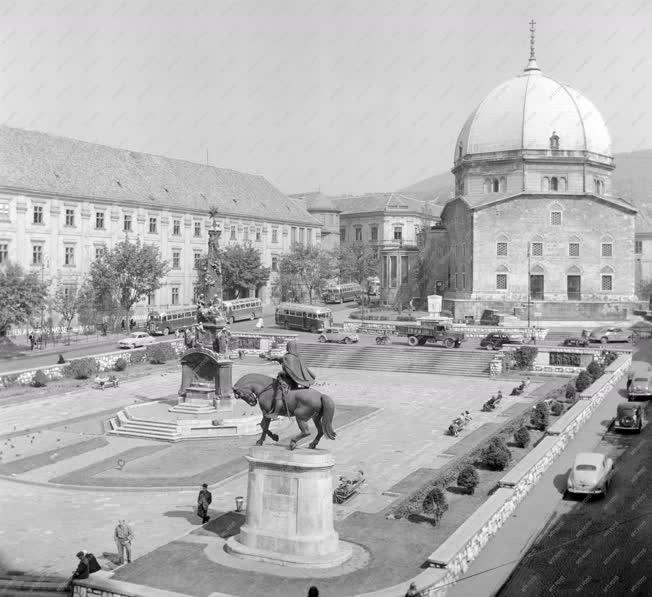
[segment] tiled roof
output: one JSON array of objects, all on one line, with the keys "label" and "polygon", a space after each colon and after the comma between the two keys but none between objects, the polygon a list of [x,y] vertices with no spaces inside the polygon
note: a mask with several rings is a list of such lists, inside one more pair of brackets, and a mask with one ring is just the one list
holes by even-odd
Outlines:
[{"label": "tiled roof", "polygon": [[423,213],[433,217],[439,217],[443,206],[436,203],[437,198],[418,194],[412,194],[397,192],[389,192],[387,193],[373,193],[360,196],[342,197],[334,200],[335,204],[342,210],[342,215],[376,212],[389,212],[396,213],[402,211]]},{"label": "tiled roof", "polygon": [[295,194],[289,195],[291,198],[301,200],[304,204],[309,212],[318,211],[326,211],[339,212],[340,210],[335,204],[333,198],[323,194],[319,191],[314,192]]},{"label": "tiled roof", "polygon": [[0,126],[0,187],[74,197],[106,200],[156,209],[163,208],[207,213],[209,208],[216,206],[221,214],[228,217],[242,217],[320,225],[318,221],[261,176],[156,155],[134,152],[33,131]]}]

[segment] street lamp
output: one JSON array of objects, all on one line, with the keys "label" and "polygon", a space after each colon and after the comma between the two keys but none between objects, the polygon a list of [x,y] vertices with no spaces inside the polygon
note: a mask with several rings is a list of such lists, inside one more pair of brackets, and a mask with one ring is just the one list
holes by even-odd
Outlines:
[{"label": "street lamp", "polygon": [[527,262],[528,266],[527,279],[527,326],[529,331],[531,318],[530,319],[531,299],[531,258],[530,243],[528,243],[527,248]]}]

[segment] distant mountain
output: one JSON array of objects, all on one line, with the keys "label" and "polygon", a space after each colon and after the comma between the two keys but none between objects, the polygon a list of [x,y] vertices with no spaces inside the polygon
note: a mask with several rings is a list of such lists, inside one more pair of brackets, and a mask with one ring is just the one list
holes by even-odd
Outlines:
[{"label": "distant mountain", "polygon": [[400,190],[400,192],[419,193],[424,193],[440,195],[440,202],[445,202],[452,196],[454,189],[454,177],[449,171],[441,174],[435,175],[418,182]]}]

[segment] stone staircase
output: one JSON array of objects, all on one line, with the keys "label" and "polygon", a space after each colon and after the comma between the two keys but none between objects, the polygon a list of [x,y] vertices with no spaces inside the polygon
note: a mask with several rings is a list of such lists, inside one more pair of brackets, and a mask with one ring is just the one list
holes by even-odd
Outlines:
[{"label": "stone staircase", "polygon": [[133,417],[126,409],[121,411],[114,417],[109,420],[110,429],[109,434],[114,435],[152,439],[173,442],[181,441],[182,437],[175,422],[154,421]]},{"label": "stone staircase", "polygon": [[444,375],[455,375],[484,377],[489,375],[489,364],[494,356],[493,352],[478,350],[450,349],[426,346],[413,348],[401,346],[371,346],[307,343],[298,343],[298,349],[301,357],[309,366],[369,370],[393,371],[411,373],[426,373]]}]

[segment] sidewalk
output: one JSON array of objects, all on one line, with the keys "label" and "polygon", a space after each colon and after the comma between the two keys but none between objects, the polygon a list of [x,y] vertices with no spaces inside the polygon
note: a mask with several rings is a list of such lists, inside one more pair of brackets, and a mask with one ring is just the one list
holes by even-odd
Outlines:
[{"label": "sidewalk", "polygon": [[515,512],[488,543],[466,573],[446,594],[450,597],[470,597],[495,595],[501,588],[535,539],[547,524],[563,496],[554,484],[555,477],[566,474],[572,464],[575,454],[586,451],[595,451],[603,435],[607,429],[603,423],[612,419],[618,405],[623,399],[618,390],[625,386],[625,378],[608,395],[554,463],[542,476],[538,482],[517,508]]}]

